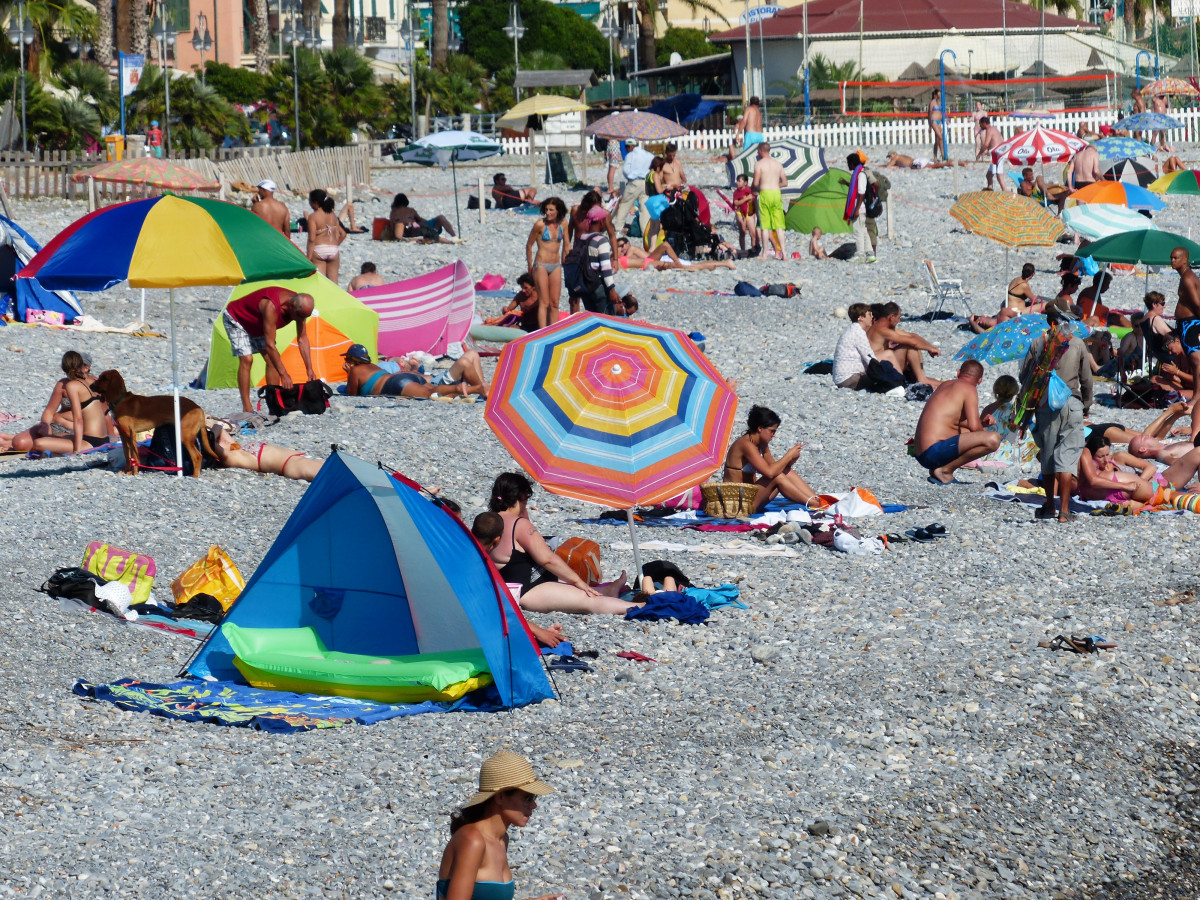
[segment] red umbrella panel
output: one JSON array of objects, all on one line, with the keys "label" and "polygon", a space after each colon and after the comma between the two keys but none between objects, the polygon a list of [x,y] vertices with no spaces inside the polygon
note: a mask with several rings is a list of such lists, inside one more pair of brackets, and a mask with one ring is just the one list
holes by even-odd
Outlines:
[{"label": "red umbrella panel", "polygon": [[707,480],[723,459],[730,438],[737,401],[734,391],[692,340],[680,331],[626,319],[597,315],[575,315],[506,345],[501,355],[484,418],[516,461],[546,489],[558,494],[620,509],[662,501]]}]

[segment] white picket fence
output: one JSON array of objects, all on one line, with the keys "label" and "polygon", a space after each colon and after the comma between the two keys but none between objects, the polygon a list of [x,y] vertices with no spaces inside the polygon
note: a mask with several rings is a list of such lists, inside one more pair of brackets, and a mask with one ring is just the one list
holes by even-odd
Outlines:
[{"label": "white picket fence", "polygon": [[[931,133],[925,119],[876,119],[767,128],[763,131],[768,141],[792,138],[827,148],[876,148],[919,147],[931,143]],[[1031,118],[1001,113],[992,115],[992,121],[1005,137],[1039,125],[1074,133],[1083,122],[1096,131],[1103,124],[1115,124],[1116,111],[1097,110],[1084,112],[1058,113],[1052,118]],[[672,139],[682,151],[724,151],[731,145],[733,130],[693,131]],[[1194,143],[1200,133],[1200,109],[1193,108],[1184,110],[1175,109],[1169,114],[1184,126],[1168,132],[1168,141],[1172,143]],[[974,121],[969,117],[951,119],[947,137],[952,146],[974,147]],[[528,138],[504,138],[500,141],[507,156],[527,156],[530,151]]]}]

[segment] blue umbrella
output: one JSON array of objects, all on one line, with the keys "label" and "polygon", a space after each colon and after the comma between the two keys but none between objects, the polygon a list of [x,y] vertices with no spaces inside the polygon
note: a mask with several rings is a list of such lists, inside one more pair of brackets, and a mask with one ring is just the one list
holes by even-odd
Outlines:
[{"label": "blue umbrella", "polygon": [[[1044,314],[1025,314],[1009,320],[971,339],[953,357],[954,362],[974,359],[989,365],[995,365],[1024,358],[1034,340],[1048,331],[1048,320]],[[1090,336],[1092,329],[1078,321],[1071,324],[1077,336],[1084,338]]]},{"label": "blue umbrella", "polygon": [[1165,114],[1150,112],[1143,112],[1126,117],[1117,124],[1123,129],[1131,131],[1156,131],[1181,128],[1183,123]]},{"label": "blue umbrella", "polygon": [[1124,136],[1102,138],[1094,142],[1093,146],[1100,156],[1106,159],[1122,159],[1153,155],[1155,151],[1154,146],[1147,142]]}]

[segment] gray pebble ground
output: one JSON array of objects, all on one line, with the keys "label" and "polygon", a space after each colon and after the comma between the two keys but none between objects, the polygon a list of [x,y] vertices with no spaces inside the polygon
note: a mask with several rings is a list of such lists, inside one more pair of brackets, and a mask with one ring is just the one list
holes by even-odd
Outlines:
[{"label": "gray pebble ground", "polygon": [[[770,405],[784,417],[778,443],[808,442],[798,469],[820,491],[862,486],[914,509],[867,524],[892,533],[940,520],[951,534],[933,545],[905,544],[866,560],[804,546],[798,559],[716,559],[680,553],[675,560],[700,583],[738,580],[749,610],[719,610],[705,627],[630,624],[613,617],[560,617],[576,646],[602,651],[592,673],[558,677],[561,700],[502,714],[425,716],[291,736],[177,723],[80,700],[70,691],[74,679],[171,681],[193,644],[58,608],[33,590],[55,567],[74,564],[95,538],[154,556],[162,586],[213,543],[223,544],[247,574],[255,570],[306,486],[246,472],[205,472],[199,480],[120,476],[73,458],[0,465],[0,685],[0,891],[28,897],[431,897],[449,812],[472,793],[480,760],[501,747],[524,753],[557,788],[511,845],[519,897],[559,890],[571,898],[1006,898],[1196,896],[1187,837],[1195,822],[1200,656],[1195,645],[1195,574],[1194,517],[1086,518],[1068,527],[1034,522],[1026,508],[982,498],[978,474],[967,487],[933,488],[905,451],[920,405],[836,390],[827,378],[801,375],[802,363],[828,357],[845,322],[833,312],[857,300],[895,300],[908,310],[924,309],[922,257],[969,286],[978,312],[999,309],[1005,281],[1003,248],[962,232],[948,216],[954,177],[947,171],[891,173],[896,236],[884,238],[877,264],[799,261],[742,263],[736,277],[800,283],[799,299],[748,299],[664,290],[730,290],[735,274],[622,274],[650,320],[707,334],[711,359],[739,385],[742,418],[752,402]],[[368,460],[383,460],[478,511],[495,474],[514,466],[483,421],[483,404],[337,399],[325,417],[290,416],[267,433],[270,441],[323,455],[334,441]],[[120,367],[135,393],[160,393],[170,380],[168,341],[13,326],[0,330],[2,409],[33,420],[41,411],[66,348],[87,349],[99,369]],[[346,240],[342,283],[369,257],[386,277],[406,277],[462,256],[476,276],[492,271],[516,279],[532,217],[491,213],[486,227],[468,223],[464,245],[433,247]],[[631,564],[608,544],[628,538],[621,529],[572,523],[598,510],[538,491],[533,516],[544,533],[574,533],[600,541],[610,573]],[[200,370],[225,289],[178,291],[182,370],[188,380]],[[407,190],[422,213],[447,212],[450,172],[410,170],[379,175],[383,188]],[[79,203],[17,203],[14,216],[43,242],[84,211]],[[120,288],[86,299],[87,310],[113,326],[137,319],[137,293]],[[1070,633],[1107,635],[1120,649],[1096,656],[1053,654],[1036,643]],[[950,357],[967,336],[947,323],[910,325],[946,350],[929,372],[951,378]],[[1012,256],[1038,264],[1037,289],[1052,294],[1053,248]],[[236,391],[188,393],[216,415],[236,409]],[[719,168],[697,155],[687,160],[693,181],[715,184]],[[1140,304],[1140,279],[1119,278],[1115,305]],[[655,531],[649,537],[715,544],[722,536]],[[153,293],[149,322],[166,331],[165,294]],[[1176,203],[1159,221],[1185,228],[1186,203]],[[1115,419],[1141,428],[1153,414],[1117,411]],[[359,218],[387,213],[384,199],[359,204]],[[655,657],[650,665],[615,658],[620,649]],[[1173,297],[1176,279],[1168,272],[1150,281]],[[963,187],[983,180],[978,166],[960,173]],[[525,182],[519,159],[507,167],[513,183]]]}]

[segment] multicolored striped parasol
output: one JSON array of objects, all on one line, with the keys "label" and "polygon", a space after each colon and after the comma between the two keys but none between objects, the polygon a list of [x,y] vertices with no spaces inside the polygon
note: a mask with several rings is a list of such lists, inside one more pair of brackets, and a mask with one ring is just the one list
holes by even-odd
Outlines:
[{"label": "multicolored striped parasol", "polygon": [[971,232],[996,241],[1010,248],[1028,246],[1052,246],[1065,231],[1062,222],[1036,201],[1020,195],[988,191],[976,191],[964,194],[949,210],[949,214]]},{"label": "multicolored striped parasol", "polygon": [[1125,207],[1108,204],[1082,204],[1063,210],[1062,220],[1068,229],[1091,240],[1097,240],[1117,234],[1138,230],[1158,230],[1158,226],[1151,220]]},{"label": "multicolored striped parasol", "polygon": [[170,160],[147,157],[132,158],[107,162],[76,173],[72,177],[73,182],[82,183],[90,178],[97,182],[137,185],[160,190],[215,191],[220,189],[220,183],[196,170]]},{"label": "multicolored striped parasol", "polygon": [[1200,92],[1190,83],[1182,79],[1174,77],[1163,77],[1143,87],[1141,92],[1145,95],[1183,96],[1192,97],[1200,96]]},{"label": "multicolored striped parasol", "polygon": [[687,128],[667,118],[650,113],[638,111],[611,113],[589,125],[585,130],[586,134],[597,137],[620,140],[635,139],[645,142],[656,142],[690,133]]},{"label": "multicolored striped parasol", "polygon": [[1065,203],[1069,207],[1079,204],[1106,204],[1122,206],[1135,210],[1146,210],[1157,211],[1166,207],[1166,203],[1157,195],[1138,185],[1123,181],[1109,181],[1105,180],[1090,184],[1071,193]]},{"label": "multicolored striped parasol", "polygon": [[[784,139],[770,142],[770,157],[781,163],[788,180],[787,187],[783,189],[782,194],[799,196],[828,171],[822,148],[793,139]],[[758,159],[756,143],[735,156],[731,163],[735,175],[744,174],[752,179],[755,164]]]}]

